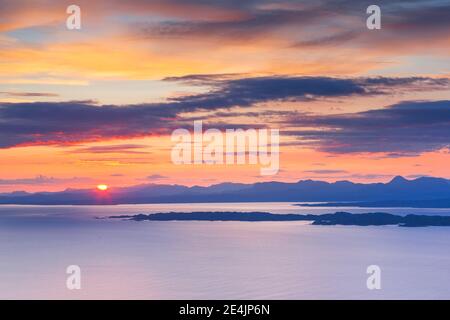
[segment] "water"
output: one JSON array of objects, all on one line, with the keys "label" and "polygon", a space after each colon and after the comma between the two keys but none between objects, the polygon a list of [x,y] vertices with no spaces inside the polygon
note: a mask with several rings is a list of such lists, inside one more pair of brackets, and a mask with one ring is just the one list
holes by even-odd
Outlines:
[{"label": "water", "polygon": [[[275,213],[328,213],[338,211],[346,211],[355,213],[380,211],[398,214],[411,213],[449,215],[450,209],[376,208],[301,208],[288,203],[243,203],[239,204],[173,204],[98,206],[0,206],[0,298],[51,299],[296,299],[450,299],[450,227],[402,228],[393,226],[371,227],[341,226],[313,226],[303,222],[197,222],[193,221],[175,222],[100,220],[94,218],[113,215],[177,211],[265,211]],[[366,267],[373,264],[380,265],[382,272],[382,290],[368,290],[366,286]],[[82,290],[66,290],[66,266],[80,265],[82,272]]]}]

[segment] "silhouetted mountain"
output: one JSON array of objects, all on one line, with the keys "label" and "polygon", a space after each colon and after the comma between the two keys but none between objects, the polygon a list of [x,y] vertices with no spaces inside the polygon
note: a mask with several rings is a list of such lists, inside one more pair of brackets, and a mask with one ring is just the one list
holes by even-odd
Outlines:
[{"label": "silhouetted mountain", "polygon": [[387,183],[375,183],[365,184],[346,181],[339,181],[331,183],[321,181],[305,180],[296,183],[268,182],[251,184],[231,183],[223,183],[206,187],[194,186],[147,184],[123,188],[112,188],[105,192],[101,193],[94,190],[76,190],[70,189],[59,192],[49,192],[6,194],[0,194],[0,204],[105,204],[150,203],[237,202],[273,202],[277,201],[294,202],[353,202],[376,203],[381,201],[385,203],[400,202],[404,203],[414,201],[427,204],[432,207],[434,202],[438,201],[442,205],[447,203],[441,199],[450,199],[450,181],[445,179],[424,177],[413,180],[408,180],[401,177],[396,177]]}]

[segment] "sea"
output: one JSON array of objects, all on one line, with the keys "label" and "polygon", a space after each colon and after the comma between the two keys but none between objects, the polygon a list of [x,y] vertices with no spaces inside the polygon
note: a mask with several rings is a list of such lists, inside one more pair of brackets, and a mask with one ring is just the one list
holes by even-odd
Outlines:
[{"label": "sea", "polygon": [[[394,226],[315,226],[307,222],[231,222],[197,221],[135,221],[105,218],[118,215],[149,214],[159,212],[228,211],[258,211],[276,213],[318,214],[344,211],[353,213],[384,212],[402,215],[413,214],[450,215],[450,209],[298,207],[293,203],[211,203],[207,204],[156,204],[100,206],[34,206],[0,205],[0,299],[425,299],[450,299],[450,227],[427,227],[409,228]],[[67,288],[68,266],[78,266],[80,289]],[[371,275],[369,266],[378,266],[379,287],[374,288],[366,284]]]}]

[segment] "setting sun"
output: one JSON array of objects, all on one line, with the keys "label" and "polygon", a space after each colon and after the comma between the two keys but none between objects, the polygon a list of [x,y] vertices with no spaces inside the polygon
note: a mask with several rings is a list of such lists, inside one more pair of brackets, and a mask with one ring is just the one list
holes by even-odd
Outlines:
[{"label": "setting sun", "polygon": [[106,191],[108,188],[108,186],[104,184],[99,184],[101,185],[97,185],[97,189],[101,191]]}]

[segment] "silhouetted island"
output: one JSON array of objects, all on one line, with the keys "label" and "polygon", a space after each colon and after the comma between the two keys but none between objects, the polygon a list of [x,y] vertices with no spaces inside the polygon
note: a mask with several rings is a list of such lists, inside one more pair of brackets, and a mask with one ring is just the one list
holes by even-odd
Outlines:
[{"label": "silhouetted island", "polygon": [[338,212],[330,214],[313,215],[311,214],[304,215],[298,214],[274,214],[266,212],[169,212],[165,213],[127,215],[113,216],[107,217],[111,219],[122,219],[138,221],[240,221],[247,222],[270,221],[311,221],[313,225],[344,225],[367,226],[397,225],[403,227],[447,226],[450,226],[450,216],[440,216],[412,215],[402,216],[379,212],[358,214],[354,214],[346,212]]},{"label": "silhouetted island", "polygon": [[360,207],[371,208],[392,207],[415,208],[450,208],[450,198],[446,198],[444,199],[418,200],[391,200],[377,201],[359,202],[355,201],[349,202],[336,202],[314,203],[304,203],[296,204],[296,206],[309,207]]}]

